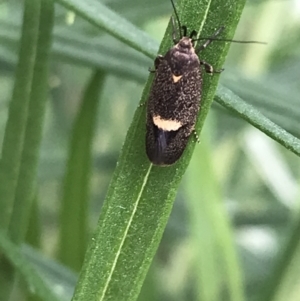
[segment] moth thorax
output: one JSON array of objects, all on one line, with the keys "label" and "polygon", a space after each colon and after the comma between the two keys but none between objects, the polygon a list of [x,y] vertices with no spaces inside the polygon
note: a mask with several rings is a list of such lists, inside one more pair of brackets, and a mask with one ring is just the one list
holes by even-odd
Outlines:
[{"label": "moth thorax", "polygon": [[193,52],[194,54],[194,47],[192,41],[193,40],[187,37],[183,37],[178,43],[176,46],[176,47],[180,52],[187,53]]}]

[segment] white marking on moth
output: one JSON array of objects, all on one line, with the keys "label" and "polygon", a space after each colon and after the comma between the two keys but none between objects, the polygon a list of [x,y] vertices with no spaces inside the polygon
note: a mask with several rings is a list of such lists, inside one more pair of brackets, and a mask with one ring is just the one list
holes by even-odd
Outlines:
[{"label": "white marking on moth", "polygon": [[162,119],[159,115],[157,116],[153,116],[153,123],[159,128],[165,131],[177,131],[182,125],[182,123],[178,121],[170,119]]},{"label": "white marking on moth", "polygon": [[173,82],[176,83],[181,79],[182,75],[177,76],[173,74],[172,73]]}]

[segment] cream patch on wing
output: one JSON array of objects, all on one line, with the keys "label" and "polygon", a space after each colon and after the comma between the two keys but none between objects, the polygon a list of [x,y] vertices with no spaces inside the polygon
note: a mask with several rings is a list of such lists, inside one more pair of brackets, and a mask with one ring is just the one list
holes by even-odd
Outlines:
[{"label": "cream patch on wing", "polygon": [[153,122],[158,128],[163,130],[166,131],[177,131],[182,125],[182,123],[178,121],[170,119],[162,119],[159,115],[153,117]]},{"label": "cream patch on wing", "polygon": [[182,75],[177,76],[173,74],[172,73],[173,82],[176,83],[181,79]]}]

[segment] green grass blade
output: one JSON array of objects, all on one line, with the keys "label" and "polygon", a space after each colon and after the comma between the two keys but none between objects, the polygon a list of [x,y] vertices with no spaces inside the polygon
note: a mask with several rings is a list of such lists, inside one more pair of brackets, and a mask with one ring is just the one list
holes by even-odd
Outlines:
[{"label": "green grass blade", "polygon": [[8,120],[6,126],[2,149],[2,155],[0,163],[0,202],[1,206],[0,215],[0,228],[6,229],[10,220],[18,177],[24,138],[27,118],[28,107],[32,84],[35,59],[37,46],[39,26],[40,4],[40,0],[27,0],[25,3],[25,8],[23,20],[21,43],[19,55],[19,60],[16,72],[12,98],[10,103]]},{"label": "green grass blade", "polygon": [[201,142],[200,146],[196,146],[191,162],[184,178],[184,189],[186,193],[189,222],[191,231],[191,235],[190,239],[195,255],[193,265],[193,275],[196,280],[195,282],[196,300],[207,301],[215,301],[219,300],[220,296],[222,274],[217,265],[218,261],[217,243],[213,227],[215,223],[212,214],[213,209],[211,205],[220,201],[217,187],[211,189],[214,181],[214,176],[211,170],[209,153],[207,139],[203,137],[205,134],[205,130],[201,137]]},{"label": "green grass blade", "polygon": [[67,8],[75,12],[80,16],[95,25],[102,29],[104,29],[113,36],[122,41],[126,44],[150,57],[154,58],[153,57],[157,51],[156,45],[155,41],[150,38],[147,34],[133,25],[125,19],[111,10],[100,2],[95,0],[87,0],[83,1],[79,0],[57,0],[55,1],[63,5]]},{"label": "green grass blade", "polygon": [[[235,74],[226,74],[221,81],[224,86],[256,108],[261,111],[264,115],[275,123],[282,127],[295,136],[300,138],[300,134],[296,125],[300,119],[300,111],[298,93],[295,88],[286,85],[285,83],[278,80],[278,73],[282,74],[280,69],[277,73],[272,73],[265,78],[249,79],[239,73]],[[297,76],[294,72],[289,70],[289,74],[295,77]],[[285,78],[285,75],[280,75],[284,78]]]},{"label": "green grass blade", "polygon": [[[145,155],[145,108],[138,108],[128,132],[127,137],[102,210],[98,226],[89,247],[73,299],[75,301],[132,300],[136,299],[148,268],[157,248],[170,213],[179,183],[192,155],[194,143],[189,144],[182,159],[171,167],[164,168],[152,166]],[[204,36],[210,35],[219,24],[226,25],[226,37],[231,38],[233,34],[245,1],[206,1],[184,0],[180,2],[180,16],[183,24],[187,24],[191,28],[198,30]],[[218,76],[210,77],[205,75],[202,103],[202,109],[197,130],[201,128],[210,107],[218,81]],[[205,60],[214,63],[216,68],[222,66],[228,49],[228,45],[215,43],[205,54]],[[164,53],[172,44],[170,23],[167,32],[163,40],[160,53]],[[148,96],[152,75],[151,74],[144,91],[141,102],[146,102]]]},{"label": "green grass blade", "polygon": [[41,246],[42,231],[41,227],[42,225],[40,217],[39,206],[37,195],[35,195],[31,209],[30,218],[25,241],[30,245],[39,249]]},{"label": "green grass blade", "polygon": [[32,204],[36,190],[36,179],[40,148],[42,138],[48,88],[48,75],[50,51],[51,46],[53,22],[54,18],[54,5],[52,0],[44,0],[41,4],[41,9],[39,31],[38,43],[30,98],[26,128],[20,168],[15,197],[13,210],[9,228],[10,237],[13,242],[18,244],[23,241],[27,231],[31,212]]},{"label": "green grass blade", "polygon": [[225,107],[234,112],[254,126],[256,127],[286,148],[290,150],[297,155],[300,156],[300,140],[283,129],[271,121],[260,112],[250,105],[246,103],[240,98],[231,91],[223,87],[219,87],[215,99],[216,101]]},{"label": "green grass blade", "polygon": [[36,271],[41,278],[51,287],[56,287],[60,288],[54,292],[59,298],[60,301],[70,301],[73,293],[76,282],[79,276],[65,266],[50,258],[45,256],[40,252],[34,248],[27,245],[23,245],[21,251],[24,257],[27,261]]},{"label": "green grass blade", "polygon": [[[294,224],[291,228],[289,237],[284,247],[283,246],[271,274],[270,278],[268,280],[264,285],[264,289],[261,295],[260,301],[279,301],[286,300],[287,296],[289,296],[288,300],[294,301],[299,299],[299,265],[300,243],[299,235],[300,231],[300,218],[299,211],[296,217],[297,219]],[[294,288],[294,298],[292,297]]]},{"label": "green grass blade", "polygon": [[[52,50],[52,54],[54,58],[60,61],[75,64],[79,66],[85,66],[100,69],[114,75],[139,82],[144,83],[148,75],[148,70],[140,66],[151,66],[152,61],[148,58],[116,40],[109,38],[94,38],[71,28],[66,29],[58,27],[54,33],[54,38]],[[16,47],[19,36],[19,27],[9,20],[0,20],[0,57],[6,61],[12,61],[6,55],[15,56],[11,51]],[[1,47],[9,53],[1,55]],[[158,50],[158,43],[156,43],[156,47]]]},{"label": "green grass blade", "polygon": [[[5,236],[3,231],[0,231],[0,249],[9,261],[22,276],[27,283],[29,288],[34,291],[36,295],[40,296],[42,300],[47,301],[59,301],[59,300],[51,289],[43,280],[38,274],[34,268],[29,264],[27,259],[23,255],[17,247]],[[9,300],[7,299],[1,299],[4,300]]]},{"label": "green grass blade", "polygon": [[61,204],[60,229],[59,257],[63,263],[75,270],[80,270],[86,249],[88,230],[88,220],[87,220],[89,204],[89,188],[90,174],[92,162],[92,145],[96,121],[96,117],[98,112],[99,97],[99,93],[102,89],[105,78],[103,71],[97,71],[92,77],[86,89],[80,110],[74,123],[69,151],[68,161],[63,190],[63,196]]},{"label": "green grass blade", "polygon": [[243,281],[237,256],[236,247],[233,237],[230,223],[218,186],[212,164],[212,151],[209,146],[207,133],[203,132],[200,146],[196,147],[195,152],[190,165],[187,171],[185,185],[189,202],[189,208],[191,224],[193,245],[195,246],[197,255],[195,265],[197,271],[198,283],[197,289],[199,300],[206,301],[217,301],[222,299],[220,293],[224,289],[223,285],[225,285],[229,298],[228,300],[235,301],[244,301]]}]

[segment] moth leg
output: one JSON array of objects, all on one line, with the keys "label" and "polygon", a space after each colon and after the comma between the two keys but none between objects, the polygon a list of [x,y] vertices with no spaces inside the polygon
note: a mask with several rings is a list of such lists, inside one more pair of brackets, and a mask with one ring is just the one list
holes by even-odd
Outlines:
[{"label": "moth leg", "polygon": [[154,63],[155,67],[155,69],[157,69],[163,58],[163,56],[162,55],[158,55],[155,59]]},{"label": "moth leg", "polygon": [[199,145],[200,142],[200,138],[197,132],[195,131],[197,130],[193,130],[193,133],[196,139],[196,141]]},{"label": "moth leg", "polygon": [[225,29],[225,26],[221,26],[221,27],[217,29],[211,37],[203,44],[196,48],[196,53],[197,53],[205,49],[216,37],[217,36]]},{"label": "moth leg", "polygon": [[224,70],[223,68],[218,70],[214,70],[213,66],[205,61],[201,60],[200,63],[200,65],[203,65],[205,69],[206,73],[212,74],[215,73],[220,73]]},{"label": "moth leg", "polygon": [[155,72],[158,67],[160,63],[163,59],[164,57],[161,55],[159,55],[155,58],[154,63],[154,68],[156,69],[151,69],[149,66],[148,71],[151,73],[155,73]]},{"label": "moth leg", "polygon": [[160,63],[163,58],[163,57],[162,55],[158,55],[155,59],[154,63],[155,69],[151,69],[149,66],[148,71],[151,73],[155,73],[157,68],[158,68],[158,67]]},{"label": "moth leg", "polygon": [[144,107],[145,106],[147,102],[142,102],[144,103],[140,103],[138,106],[138,108]]}]

